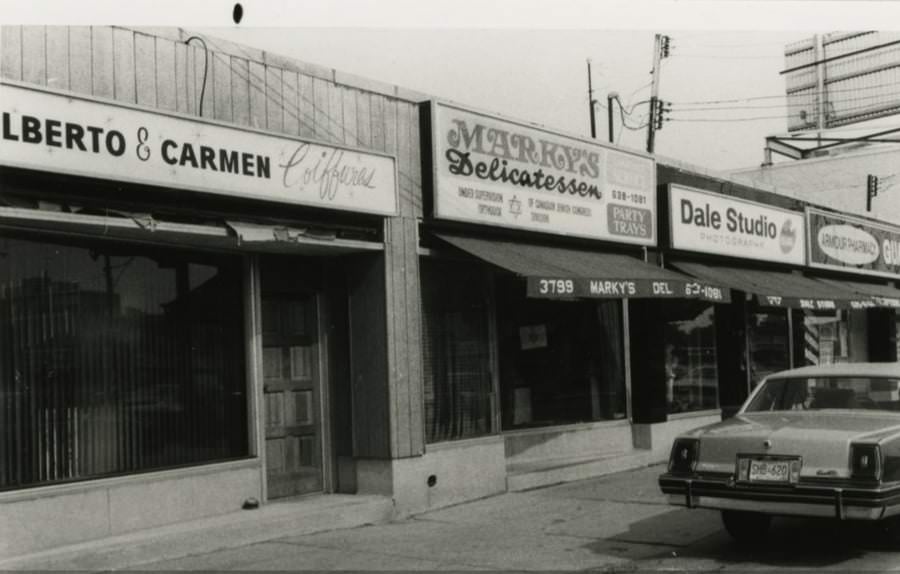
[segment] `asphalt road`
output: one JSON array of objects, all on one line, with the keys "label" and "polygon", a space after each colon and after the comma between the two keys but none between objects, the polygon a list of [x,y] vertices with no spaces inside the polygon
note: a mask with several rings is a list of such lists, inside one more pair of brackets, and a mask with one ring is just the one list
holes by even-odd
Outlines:
[{"label": "asphalt road", "polygon": [[142,565],[134,570],[585,570],[612,572],[674,571],[869,571],[900,570],[900,538],[863,525],[799,519],[775,519],[767,544],[751,549],[740,547],[724,532],[717,512],[667,506],[654,481],[663,468],[650,468],[525,492],[511,493],[435,511],[398,522],[299,536],[286,535],[275,540],[181,559]]}]

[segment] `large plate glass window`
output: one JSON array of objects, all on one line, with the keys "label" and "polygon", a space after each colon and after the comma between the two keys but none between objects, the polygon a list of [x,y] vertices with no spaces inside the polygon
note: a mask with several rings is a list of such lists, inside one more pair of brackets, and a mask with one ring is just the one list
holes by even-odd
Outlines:
[{"label": "large plate glass window", "polygon": [[770,312],[762,312],[750,313],[748,317],[748,339],[750,359],[750,379],[751,389],[756,387],[766,376],[775,372],[788,369],[790,365],[790,347],[788,333],[789,329],[786,310],[774,310]]},{"label": "large plate glass window", "polygon": [[507,429],[558,425],[589,421],[621,419],[626,417],[621,299],[566,301],[526,298],[524,280],[508,275],[497,275],[498,339],[502,404],[502,428]]},{"label": "large plate glass window", "polygon": [[245,381],[241,259],[102,242],[56,241],[0,237],[0,489],[11,489],[231,459],[248,455],[247,399]]},{"label": "large plate glass window", "polygon": [[802,320],[798,322],[802,331],[799,335],[802,339],[802,357],[795,363],[799,365],[863,362],[868,361],[868,322],[866,310],[838,310],[830,312],[817,312],[803,310]]},{"label": "large plate glass window", "polygon": [[679,300],[670,302],[664,309],[665,319],[663,324],[666,398],[669,413],[696,411],[718,408],[718,379],[715,328],[715,305],[693,301]]},{"label": "large plate glass window", "polygon": [[479,265],[430,259],[422,259],[421,274],[423,301],[423,356],[426,438],[429,443],[480,436],[493,432],[494,389],[491,375],[488,302],[488,288],[484,268]]}]

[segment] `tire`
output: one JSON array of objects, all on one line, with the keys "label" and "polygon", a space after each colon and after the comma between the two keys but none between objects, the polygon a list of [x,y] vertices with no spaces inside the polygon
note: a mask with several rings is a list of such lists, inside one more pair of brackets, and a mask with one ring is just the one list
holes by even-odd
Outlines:
[{"label": "tire", "polygon": [[741,511],[723,510],[721,514],[723,523],[726,530],[736,541],[742,544],[756,544],[765,540],[771,521],[772,516],[758,513]]}]

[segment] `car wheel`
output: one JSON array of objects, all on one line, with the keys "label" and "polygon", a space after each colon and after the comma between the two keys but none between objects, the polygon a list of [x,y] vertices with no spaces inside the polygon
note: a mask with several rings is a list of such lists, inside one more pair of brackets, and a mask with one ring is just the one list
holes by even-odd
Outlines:
[{"label": "car wheel", "polygon": [[764,514],[750,512],[722,510],[722,520],[726,530],[737,542],[744,544],[751,544],[759,542],[765,539],[768,530],[771,522],[771,516]]}]

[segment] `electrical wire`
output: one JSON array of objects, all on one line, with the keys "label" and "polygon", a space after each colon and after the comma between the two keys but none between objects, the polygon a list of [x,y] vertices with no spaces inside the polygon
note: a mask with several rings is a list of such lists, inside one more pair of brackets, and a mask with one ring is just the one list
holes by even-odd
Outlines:
[{"label": "electrical wire", "polygon": [[198,40],[203,45],[204,51],[204,71],[199,106],[199,116],[203,116],[203,106],[205,93],[207,82],[209,51],[209,49],[204,39],[199,36],[194,35],[185,40],[184,44],[189,45],[192,40]]},{"label": "electrical wire", "polygon": [[[781,109],[789,106],[787,104],[783,106],[744,107],[701,108],[697,108],[681,109],[680,107],[673,105],[669,107],[669,110],[680,113],[690,113],[714,111],[715,112],[737,110],[776,109]],[[842,115],[865,112],[881,102],[864,102],[853,106],[841,105],[840,110]],[[792,117],[797,116],[799,112],[786,114],[784,117]],[[858,100],[848,100],[838,103],[843,104],[849,102],[858,102]],[[900,110],[900,103],[895,106]]]},{"label": "electrical wire", "polygon": [[708,118],[694,118],[690,119],[678,118],[665,118],[664,121],[669,122],[692,123],[714,123],[737,122],[757,121],[766,120],[785,119],[791,116],[761,116],[759,117],[731,118],[718,119]]},{"label": "electrical wire", "polygon": [[[673,104],[682,105],[729,103],[736,103],[740,102],[782,98],[789,97],[790,94],[781,93],[777,95],[755,96],[744,98],[694,101],[682,102],[672,102]],[[809,96],[824,95],[849,92],[856,93],[860,91],[900,85],[900,82],[890,82],[888,83],[850,89],[831,90],[804,92],[802,96]]]},{"label": "electrical wire", "polygon": [[781,60],[783,56],[731,56],[717,55],[687,54],[681,53],[673,49],[670,58],[702,59],[725,60]]}]

